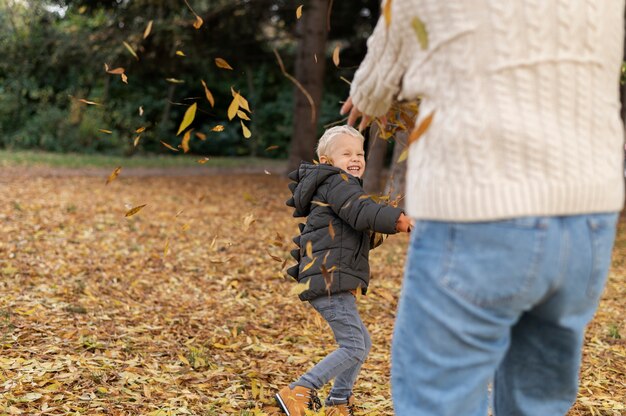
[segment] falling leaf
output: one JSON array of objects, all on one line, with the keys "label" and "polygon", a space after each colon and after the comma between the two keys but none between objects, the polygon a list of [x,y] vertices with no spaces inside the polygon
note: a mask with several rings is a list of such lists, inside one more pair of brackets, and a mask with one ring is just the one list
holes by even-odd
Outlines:
[{"label": "falling leaf", "polygon": [[121,79],[123,83],[128,84],[128,78],[125,74],[121,74]]},{"label": "falling leaf", "polygon": [[166,257],[169,251],[169,237],[166,241],[163,251],[163,257]]},{"label": "falling leaf", "polygon": [[135,207],[126,212],[125,217],[128,217],[132,216],[136,214],[144,208],[147,204],[143,204]]},{"label": "falling leaf", "polygon": [[283,262],[283,259],[279,257],[272,255],[268,250],[267,254],[274,260],[278,262]]},{"label": "falling leaf", "polygon": [[317,258],[318,257],[314,257],[307,265],[306,264],[302,270],[302,274],[303,273],[310,269],[314,264]]},{"label": "falling leaf", "polygon": [[136,136],[133,143],[134,147],[138,147],[137,146],[139,143],[141,136],[142,135],[137,135],[139,136]]},{"label": "falling leaf", "polygon": [[178,49],[175,53],[177,56],[186,57],[185,53],[183,51],[179,50]]},{"label": "falling leaf", "polygon": [[310,240],[308,241],[307,241],[305,250],[307,257],[312,258],[313,258],[313,252],[312,241]]},{"label": "falling leaf", "polygon": [[136,60],[139,60],[139,58],[137,54],[133,48],[132,47],[132,46],[127,43],[128,42],[123,41],[123,44],[127,50],[131,53]]},{"label": "falling leaf", "polygon": [[319,201],[313,201],[310,203],[323,207],[329,207],[330,205],[330,204]]},{"label": "falling leaf", "polygon": [[145,131],[146,129],[146,127],[143,127],[143,126],[135,130],[135,133],[141,133]]},{"label": "falling leaf", "polygon": [[392,0],[386,0],[383,10],[384,20],[385,18],[386,27],[389,27],[391,23],[391,4]]},{"label": "falling leaf", "polygon": [[182,121],[179,127],[177,134],[178,135],[183,131],[194,121],[197,107],[197,103],[194,103],[187,109],[185,113]]},{"label": "falling leaf", "polygon": [[[328,250],[325,255],[323,259],[323,260],[322,264],[325,265],[329,256],[331,252],[332,251]],[[332,270],[336,267],[334,266],[330,269]]]},{"label": "falling leaf", "polygon": [[92,105],[101,106],[102,104],[96,102],[90,101],[83,99],[81,99],[77,100],[88,105]]},{"label": "falling leaf", "polygon": [[333,51],[332,58],[334,64],[338,67],[340,62],[340,59],[339,55],[340,51],[340,46],[338,45],[337,44]]},{"label": "falling leaf", "polygon": [[175,84],[182,84],[186,82],[184,80],[180,80],[175,78],[166,78],[166,81]]},{"label": "falling leaf", "polygon": [[243,226],[244,231],[248,230],[248,229],[252,223],[253,223],[256,221],[253,214],[249,214],[244,217]]},{"label": "falling leaf", "polygon": [[224,126],[222,125],[217,125],[215,126],[210,130],[216,132],[220,132],[224,131]]},{"label": "falling leaf", "polygon": [[315,63],[319,63],[318,62],[317,54],[314,54],[314,59]]},{"label": "falling leaf", "polygon": [[200,16],[196,15],[196,20],[194,21],[193,26],[195,29],[199,29],[201,28],[203,24],[203,20]]},{"label": "falling leaf", "polygon": [[329,221],[329,234],[332,240],[334,240],[335,236],[335,232],[334,228],[332,224],[332,219],[330,223]]},{"label": "falling leaf", "polygon": [[250,119],[246,114],[244,111],[239,110],[238,112],[237,110],[237,117],[244,120],[250,121]]},{"label": "falling leaf", "polygon": [[140,106],[138,110],[140,118],[142,116],[143,116],[144,111],[143,106]]},{"label": "falling leaf", "polygon": [[411,23],[414,30],[416,34],[421,47],[425,51],[428,47],[428,34],[424,23],[418,17],[414,17]]},{"label": "falling leaf", "polygon": [[108,69],[108,66],[109,65],[105,64],[105,69],[107,73],[115,75],[120,75],[125,73],[125,69],[122,67],[120,67],[112,69]]},{"label": "falling leaf", "polygon": [[201,82],[204,88],[206,97],[212,107],[214,107],[215,101],[214,103],[214,98],[212,94],[208,88],[207,85],[204,80],[201,80]]},{"label": "falling leaf", "polygon": [[275,150],[279,148],[279,146],[275,145],[273,145],[268,147],[264,150],[266,151],[270,151]]},{"label": "falling leaf", "polygon": [[299,295],[304,292],[310,289],[310,280],[312,279],[308,279],[305,283],[298,283],[294,285],[290,292],[291,295]]},{"label": "falling leaf", "polygon": [[296,18],[299,19],[300,19],[302,15],[302,11],[303,5],[299,5],[296,10]]},{"label": "falling leaf", "polygon": [[242,127],[243,133],[244,138],[249,139],[251,136],[251,132],[247,126],[240,120],[240,121]]},{"label": "falling leaf", "polygon": [[116,179],[121,171],[122,167],[120,166],[119,166],[113,170],[113,171],[109,176],[105,184],[106,185],[107,185],[111,182]]},{"label": "falling leaf", "polygon": [[191,136],[192,129],[191,129],[186,132],[185,133],[182,140],[182,143],[181,143],[184,153],[187,153],[189,150],[189,143]]},{"label": "falling leaf", "polygon": [[408,139],[408,145],[410,145],[419,139],[429,128],[434,117],[435,112],[434,111],[423,119],[417,128],[412,131]]},{"label": "falling leaf", "polygon": [[206,134],[200,132],[196,132],[195,134],[200,140],[205,141],[207,137]]},{"label": "falling leaf", "polygon": [[153,25],[153,20],[150,20],[148,23],[146,28],[143,34],[143,39],[145,39],[150,35]]},{"label": "falling leaf", "polygon": [[208,157],[204,157],[204,158],[197,160],[197,163],[202,164],[204,164],[209,161],[209,158]]},{"label": "falling leaf", "polygon": [[239,101],[237,97],[235,97],[231,102],[227,111],[227,115],[229,120],[232,120],[235,116],[236,115],[239,108]]},{"label": "falling leaf", "polygon": [[264,169],[264,173],[267,175],[271,175],[271,174],[268,170]]},{"label": "falling leaf", "polygon": [[97,131],[108,134],[112,134],[112,132],[113,131],[104,129],[100,129]]},{"label": "falling leaf", "polygon": [[217,67],[224,69],[233,70],[233,69],[224,59],[217,57],[219,58],[215,58],[215,63]]},{"label": "falling leaf", "polygon": [[405,161],[408,157],[408,148],[405,148],[402,152],[397,161],[397,163],[401,163]]},{"label": "falling leaf", "polygon": [[165,147],[173,151],[179,152],[179,150],[173,147],[167,143],[163,141],[160,141]]},{"label": "falling leaf", "polygon": [[344,181],[349,182],[349,180],[348,176],[344,173],[340,173],[340,176]]}]

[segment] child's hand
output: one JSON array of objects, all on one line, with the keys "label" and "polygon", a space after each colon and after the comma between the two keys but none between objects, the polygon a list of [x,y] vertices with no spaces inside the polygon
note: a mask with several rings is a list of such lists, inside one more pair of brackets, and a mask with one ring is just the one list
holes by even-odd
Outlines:
[{"label": "child's hand", "polygon": [[407,217],[403,212],[399,217],[396,223],[396,230],[399,232],[410,232],[412,227],[412,223],[409,217]]}]

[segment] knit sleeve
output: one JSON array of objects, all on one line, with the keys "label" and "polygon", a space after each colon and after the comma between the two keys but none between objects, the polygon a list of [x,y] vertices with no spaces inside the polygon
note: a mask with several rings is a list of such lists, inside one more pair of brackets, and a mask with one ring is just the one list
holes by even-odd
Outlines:
[{"label": "knit sleeve", "polygon": [[367,41],[367,54],[356,72],[351,85],[350,95],[354,104],[362,113],[376,117],[384,115],[391,106],[392,102],[400,90],[401,79],[408,65],[409,56],[405,56],[407,51],[411,49],[403,46],[408,42],[415,41],[415,35],[411,32],[409,16],[412,8],[410,0],[385,0],[382,7],[384,11],[385,2],[391,2],[391,11],[388,25],[383,11],[372,34]]}]

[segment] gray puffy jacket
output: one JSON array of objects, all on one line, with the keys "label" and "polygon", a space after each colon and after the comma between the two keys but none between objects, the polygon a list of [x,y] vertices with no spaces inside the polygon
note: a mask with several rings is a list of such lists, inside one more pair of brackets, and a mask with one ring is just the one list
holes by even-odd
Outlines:
[{"label": "gray puffy jacket", "polygon": [[[286,271],[298,281],[306,284],[310,279],[309,288],[298,295],[302,301],[311,300],[321,296],[361,288],[363,294],[367,291],[369,280],[369,263],[368,259],[372,232],[391,234],[396,233],[396,223],[402,211],[401,209],[376,203],[363,190],[361,180],[333,166],[320,164],[316,165],[303,162],[297,170],[289,174],[289,178],[295,181],[288,186],[294,195],[286,204],[295,208],[294,217],[307,217],[306,224],[300,224],[301,234],[292,240],[300,247],[290,253],[299,263]],[[312,259],[306,254],[311,250]],[[308,250],[306,245],[311,242]]]}]

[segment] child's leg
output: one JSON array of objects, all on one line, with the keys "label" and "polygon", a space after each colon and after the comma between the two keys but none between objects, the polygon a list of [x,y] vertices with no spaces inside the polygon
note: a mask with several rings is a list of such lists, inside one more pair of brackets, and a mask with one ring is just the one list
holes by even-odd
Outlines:
[{"label": "child's leg", "polygon": [[346,399],[350,393],[360,367],[367,356],[371,345],[370,339],[357,310],[355,297],[348,292],[336,294],[328,297],[325,296],[311,301],[311,305],[322,315],[330,325],[339,348],[327,356],[296,382],[291,387],[298,385],[317,390],[332,379],[340,375],[344,376],[340,380],[337,393],[345,394]]}]

